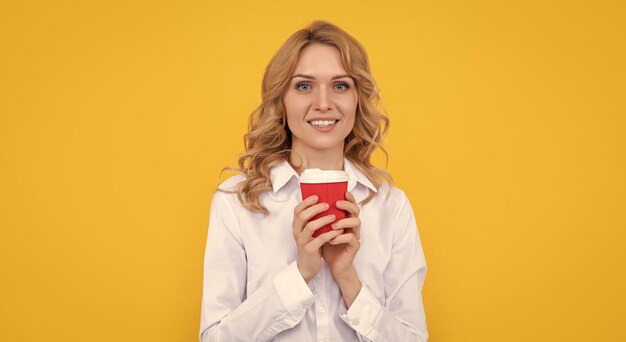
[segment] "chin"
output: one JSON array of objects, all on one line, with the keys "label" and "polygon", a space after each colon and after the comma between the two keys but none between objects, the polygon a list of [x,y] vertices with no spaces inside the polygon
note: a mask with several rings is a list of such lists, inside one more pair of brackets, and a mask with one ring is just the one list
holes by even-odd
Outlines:
[{"label": "chin", "polygon": [[311,148],[316,150],[319,151],[331,150],[337,148],[343,148],[343,144],[339,145],[334,144],[330,145],[323,145],[317,144],[319,145],[309,145]]},{"label": "chin", "polygon": [[330,150],[339,148],[343,149],[344,139],[339,140],[335,139],[329,140],[325,139],[321,139],[318,137],[316,137],[316,141],[313,142],[300,140],[299,143],[303,146],[318,151]]}]

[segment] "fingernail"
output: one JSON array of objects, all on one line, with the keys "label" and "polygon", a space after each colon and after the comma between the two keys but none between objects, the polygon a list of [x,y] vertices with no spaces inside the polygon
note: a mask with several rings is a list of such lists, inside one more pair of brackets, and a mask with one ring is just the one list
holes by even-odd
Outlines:
[{"label": "fingernail", "polygon": [[338,224],[337,223],[333,223],[332,225],[331,223],[331,228],[336,229],[336,228]]},{"label": "fingernail", "polygon": [[334,220],[335,219],[335,215],[329,215],[330,219]]},{"label": "fingernail", "polygon": [[329,204],[328,203],[324,203],[323,206],[324,208],[328,208],[329,206]]},{"label": "fingernail", "polygon": [[315,196],[311,196],[311,201],[317,201],[318,197],[314,195]]}]

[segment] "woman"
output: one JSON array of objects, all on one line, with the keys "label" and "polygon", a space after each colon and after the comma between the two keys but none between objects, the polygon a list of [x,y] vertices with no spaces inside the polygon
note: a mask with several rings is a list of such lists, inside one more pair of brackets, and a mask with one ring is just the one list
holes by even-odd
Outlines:
[{"label": "woman", "polygon": [[[267,66],[262,85],[262,104],[251,114],[249,130],[245,137],[246,151],[239,160],[241,174],[230,178],[221,184],[212,201],[205,259],[200,341],[426,341],[428,336],[421,294],[426,271],[426,265],[412,209],[404,193],[393,186],[387,173],[373,166],[370,161],[372,151],[379,148],[388,126],[388,119],[376,110],[377,90],[371,76],[365,51],[357,41],[341,29],[327,22],[318,21],[294,33],[283,45]],[[312,216],[327,210],[328,203],[319,203],[315,195],[302,200],[298,181],[301,172],[308,168],[346,171],[350,177],[346,201],[337,201],[336,206],[346,211],[347,217],[336,221],[331,214],[311,221]],[[333,230],[314,238],[312,234],[317,229],[333,221]]]}]

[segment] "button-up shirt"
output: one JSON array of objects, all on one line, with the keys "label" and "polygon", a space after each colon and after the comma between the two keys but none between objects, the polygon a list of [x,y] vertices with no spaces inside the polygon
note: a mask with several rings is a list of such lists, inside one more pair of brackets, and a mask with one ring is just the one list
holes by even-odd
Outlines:
[{"label": "button-up shirt", "polygon": [[[298,174],[286,160],[270,169],[271,189],[261,194],[260,201],[269,211],[268,216],[245,209],[234,194],[216,191],[212,199],[204,264],[204,275],[200,331],[200,341],[239,341],[427,341],[428,335],[421,292],[427,268],[412,208],[403,190],[384,184],[377,190],[366,176],[352,163],[344,157],[344,168],[350,178],[348,189],[360,203],[372,191],[377,193],[370,202],[364,205],[359,204],[361,225],[360,247],[352,263],[363,286],[351,306],[347,308],[339,287],[323,261],[321,271],[307,284],[297,268],[297,249],[292,232],[294,207],[302,201]],[[232,191],[245,177],[238,174],[221,183],[220,189]]]}]

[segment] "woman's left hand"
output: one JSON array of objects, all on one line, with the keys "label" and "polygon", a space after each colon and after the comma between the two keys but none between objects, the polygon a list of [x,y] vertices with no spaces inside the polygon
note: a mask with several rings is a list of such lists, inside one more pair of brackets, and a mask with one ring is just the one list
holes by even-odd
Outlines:
[{"label": "woman's left hand", "polygon": [[322,256],[329,268],[332,274],[335,278],[342,277],[353,272],[353,261],[360,246],[360,234],[361,222],[359,218],[360,210],[355,198],[350,192],[346,192],[346,196],[347,201],[341,200],[336,202],[336,207],[347,212],[346,218],[337,221],[331,225],[333,229],[344,229],[345,233],[338,236],[326,243],[322,247]]}]

